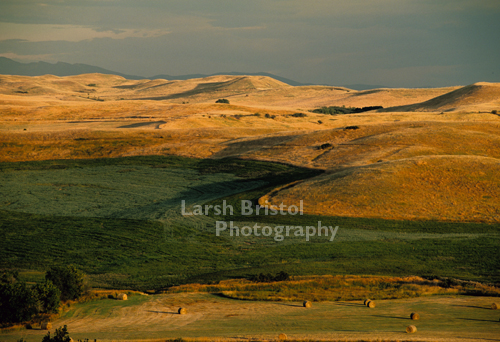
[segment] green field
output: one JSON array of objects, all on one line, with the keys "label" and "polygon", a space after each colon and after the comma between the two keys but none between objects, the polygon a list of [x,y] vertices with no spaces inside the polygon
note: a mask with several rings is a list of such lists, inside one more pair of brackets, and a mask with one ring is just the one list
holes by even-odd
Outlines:
[{"label": "green field", "polygon": [[[284,271],[292,275],[350,274],[407,275],[453,277],[489,283],[500,282],[500,225],[489,224],[397,221],[303,215],[245,216],[239,214],[241,200],[255,201],[274,187],[318,175],[319,171],[296,168],[280,164],[233,159],[211,160],[150,156],[111,159],[67,160],[0,164],[0,268],[18,270],[25,281],[39,281],[50,266],[71,263],[87,273],[91,286],[118,289],[161,290],[173,285],[195,282],[211,283],[224,279]],[[302,236],[289,236],[278,242],[271,236],[230,237],[228,229],[216,236],[216,221],[233,222],[238,226],[268,225],[272,228],[283,225],[314,226],[319,220],[324,225],[339,227],[333,243],[326,237],[312,237],[309,242]],[[234,207],[234,215],[181,216],[181,200],[185,200],[189,209],[198,204],[221,205],[223,200]]]},{"label": "green field", "polygon": [[[137,295],[130,297],[128,301],[105,299],[75,305],[53,322],[53,328],[66,325],[73,340],[89,338],[103,341],[161,339],[197,338],[201,341],[216,340],[249,341],[276,340],[279,333],[285,333],[290,340],[307,341],[327,340],[332,341],[403,341],[416,340],[420,341],[451,340],[471,341],[476,340],[495,340],[500,332],[498,321],[499,312],[488,308],[495,298],[488,297],[440,296],[407,299],[379,300],[375,308],[368,308],[359,301],[343,302],[345,301],[313,303],[311,308],[303,308],[300,302],[267,302],[231,300],[212,294],[190,293],[147,296]],[[7,331],[0,333],[0,341],[18,341],[21,337],[30,342],[40,341],[46,333],[35,326],[33,330]],[[411,335],[404,332],[407,325],[415,325],[418,331]],[[187,315],[180,315],[176,313],[179,306],[187,309]],[[413,312],[419,313],[420,319],[414,322],[409,316]]]}]

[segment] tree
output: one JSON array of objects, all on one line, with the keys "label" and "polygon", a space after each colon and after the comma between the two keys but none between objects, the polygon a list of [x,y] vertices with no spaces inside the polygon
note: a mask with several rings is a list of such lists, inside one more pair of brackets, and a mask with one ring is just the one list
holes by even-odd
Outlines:
[{"label": "tree", "polygon": [[40,303],[40,311],[44,313],[57,313],[60,304],[61,292],[51,281],[47,280],[46,279],[45,283],[40,283],[35,285],[33,289],[37,295]]},{"label": "tree", "polygon": [[84,292],[84,275],[78,270],[73,266],[57,266],[51,268],[46,274],[46,280],[50,281],[60,290],[61,294],[61,300],[74,300],[82,296]]},{"label": "tree", "polygon": [[50,332],[47,333],[42,340],[42,342],[70,342],[71,340],[66,325],[63,326],[65,327],[60,327],[54,331],[54,337],[50,337]]},{"label": "tree", "polygon": [[13,283],[0,283],[0,322],[5,323],[12,323],[26,321],[39,312],[39,303],[37,294],[23,282],[17,282]]},{"label": "tree", "polygon": [[229,104],[229,100],[225,99],[219,99],[215,102],[218,103],[222,103]]}]

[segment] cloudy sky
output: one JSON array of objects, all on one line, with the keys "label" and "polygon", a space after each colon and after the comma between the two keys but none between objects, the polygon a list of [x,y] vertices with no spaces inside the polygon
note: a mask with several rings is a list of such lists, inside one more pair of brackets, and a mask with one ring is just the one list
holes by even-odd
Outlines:
[{"label": "cloudy sky", "polygon": [[41,61],[52,62],[85,63],[128,74],[151,76],[158,74],[179,75],[197,73],[209,74],[220,72],[268,72],[304,83],[343,85],[359,83],[401,87],[464,85],[479,81],[500,82],[500,0],[184,0],[0,0],[0,55],[22,62]]}]

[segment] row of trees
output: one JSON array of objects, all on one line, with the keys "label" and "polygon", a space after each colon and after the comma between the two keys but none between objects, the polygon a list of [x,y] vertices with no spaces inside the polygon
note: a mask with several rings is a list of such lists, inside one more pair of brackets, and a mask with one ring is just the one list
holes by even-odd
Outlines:
[{"label": "row of trees", "polygon": [[28,321],[38,314],[44,314],[57,313],[61,301],[74,300],[79,298],[84,292],[84,275],[72,266],[52,267],[45,275],[45,281],[32,286],[18,280],[18,272],[14,271],[5,271],[0,278],[0,323],[14,323]]},{"label": "row of trees", "polygon": [[258,282],[274,282],[285,281],[290,280],[290,276],[286,272],[282,271],[273,276],[273,275],[269,273],[267,274],[261,273],[257,275],[254,275],[249,278],[251,281]]}]

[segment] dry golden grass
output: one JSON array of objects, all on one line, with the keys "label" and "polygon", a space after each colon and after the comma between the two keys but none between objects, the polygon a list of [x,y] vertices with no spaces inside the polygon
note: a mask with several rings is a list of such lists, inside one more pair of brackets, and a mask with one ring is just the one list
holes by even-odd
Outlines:
[{"label": "dry golden grass", "polygon": [[352,276],[295,276],[289,281],[266,283],[257,283],[242,279],[225,280],[216,285],[187,284],[170,288],[166,293],[199,292],[220,293],[229,298],[249,300],[284,301],[302,301],[305,292],[309,301],[315,301],[362,300],[364,298],[370,298],[379,300],[448,294],[463,294],[470,293],[495,296],[500,294],[499,289],[494,287],[477,283],[459,283],[451,287],[444,281],[436,280],[427,280],[420,277]]},{"label": "dry golden grass", "polygon": [[265,199],[271,204],[284,203],[289,206],[303,199],[305,213],[338,216],[369,217],[403,219],[428,219],[458,221],[475,221],[500,222],[500,181],[497,176],[500,172],[500,164],[497,158],[458,155],[454,156],[422,156],[350,168],[337,172],[328,173],[268,195]]},{"label": "dry golden grass", "polygon": [[[129,80],[113,75],[89,74],[67,77],[45,76],[33,77],[0,75],[0,162],[77,158],[94,158],[145,155],[177,155],[206,158],[238,157],[271,161],[327,170],[327,174],[281,191],[275,191],[265,197],[272,202],[283,201],[288,204],[303,199],[307,212],[334,215],[392,218],[487,221],[498,222],[498,182],[492,175],[499,170],[495,163],[500,157],[500,116],[491,113],[492,109],[500,109],[499,83],[478,83],[464,87],[421,89],[382,89],[356,91],[340,87],[313,86],[293,87],[264,76],[219,76],[183,81],[153,80]],[[363,106],[382,105],[390,111],[331,116],[307,112],[317,107],[330,105]],[[416,167],[413,158],[430,158],[427,167]],[[218,98],[228,98],[232,104],[215,104]],[[307,117],[292,117],[296,112],[307,113]],[[359,126],[358,130],[344,130],[346,126]]]},{"label": "dry golden grass", "polygon": [[498,83],[479,82],[455,90],[450,92],[423,102],[399,107],[386,109],[389,111],[442,111],[465,110],[472,111],[480,109],[490,110],[490,108],[494,109],[500,107],[500,84]]}]

